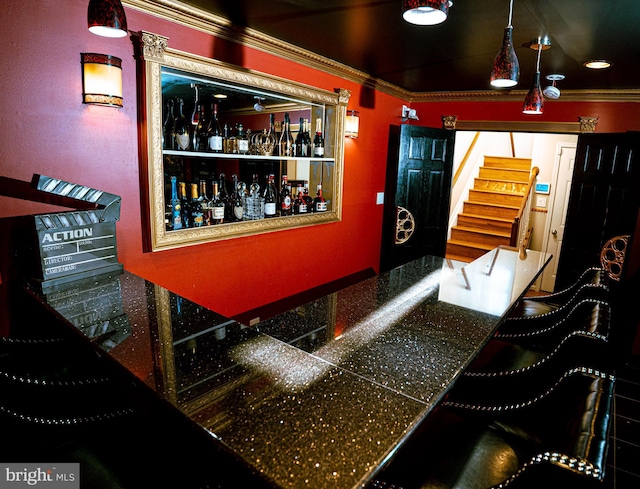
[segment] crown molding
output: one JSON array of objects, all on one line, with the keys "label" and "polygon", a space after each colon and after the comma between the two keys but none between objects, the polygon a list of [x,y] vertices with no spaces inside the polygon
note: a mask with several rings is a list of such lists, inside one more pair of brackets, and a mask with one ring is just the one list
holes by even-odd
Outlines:
[{"label": "crown molding", "polygon": [[[307,66],[398,98],[410,102],[444,102],[521,101],[527,93],[523,90],[500,91],[492,90],[465,92],[412,92],[389,83],[346,65],[270,36],[253,29],[238,27],[226,18],[212,14],[179,1],[165,0],[122,0],[123,6],[198,30],[217,37]],[[623,90],[562,90],[561,102],[640,102],[640,89]]]}]

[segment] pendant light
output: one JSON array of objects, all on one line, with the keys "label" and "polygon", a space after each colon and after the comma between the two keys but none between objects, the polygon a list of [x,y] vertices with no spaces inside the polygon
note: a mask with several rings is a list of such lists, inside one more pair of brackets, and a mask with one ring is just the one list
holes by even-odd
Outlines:
[{"label": "pendant light", "polygon": [[494,59],[493,67],[490,79],[490,83],[493,87],[500,88],[507,88],[515,86],[519,80],[519,62],[515,52],[512,36],[513,30],[512,22],[513,6],[513,0],[510,1],[508,24],[504,31],[502,47]]},{"label": "pendant light", "polygon": [[404,20],[410,23],[418,25],[434,25],[442,23],[447,19],[449,8],[454,4],[449,0],[403,0],[403,16]]},{"label": "pendant light", "polygon": [[537,50],[537,57],[536,72],[534,77],[533,84],[524,101],[523,109],[523,113],[526,114],[538,115],[543,113],[544,102],[544,98],[540,83],[540,66],[541,52],[544,50],[549,49],[551,44],[549,38],[546,37],[531,41],[530,48]]},{"label": "pendant light", "polygon": [[115,38],[123,37],[127,35],[127,22],[123,6],[119,0],[90,0],[88,8],[88,28],[93,33],[101,36]]}]

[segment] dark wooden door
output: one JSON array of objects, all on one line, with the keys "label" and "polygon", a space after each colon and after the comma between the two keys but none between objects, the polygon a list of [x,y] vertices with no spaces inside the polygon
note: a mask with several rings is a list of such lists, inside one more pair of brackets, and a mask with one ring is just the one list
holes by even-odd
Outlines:
[{"label": "dark wooden door", "polygon": [[426,255],[445,256],[452,177],[454,131],[407,125],[391,126],[389,141],[381,255],[381,271],[385,271]]},{"label": "dark wooden door", "polygon": [[600,250],[608,240],[616,236],[629,234],[633,236],[640,202],[640,135],[628,133],[588,134],[579,137],[566,221],[564,240],[559,262],[555,290],[560,290],[573,283],[587,267],[599,265]]}]

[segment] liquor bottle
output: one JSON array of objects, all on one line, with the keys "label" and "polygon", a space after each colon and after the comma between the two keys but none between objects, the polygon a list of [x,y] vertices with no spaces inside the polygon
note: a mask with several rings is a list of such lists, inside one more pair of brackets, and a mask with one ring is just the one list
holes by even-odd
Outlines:
[{"label": "liquor bottle", "polygon": [[290,129],[290,121],[289,114],[285,112],[284,117],[284,122],[282,131],[279,142],[279,156],[294,156],[294,147],[295,143]]},{"label": "liquor bottle", "polygon": [[295,157],[310,157],[310,147],[307,143],[307,140],[305,136],[306,132],[305,118],[299,118],[299,130],[296,136],[295,145]]},{"label": "liquor bottle", "polygon": [[288,216],[292,214],[292,203],[290,187],[288,185],[288,176],[283,174],[282,179],[282,183],[280,191],[280,216]]},{"label": "liquor bottle", "polygon": [[264,209],[265,217],[266,218],[276,217],[277,213],[276,214],[277,194],[274,182],[275,178],[274,174],[270,174],[268,178],[268,182],[265,189],[263,196],[265,200],[265,205]]},{"label": "liquor bottle", "polygon": [[193,222],[193,227],[203,227],[203,211],[201,203],[199,199],[198,186],[196,183],[191,183],[191,203],[190,201],[191,210],[190,208],[192,218],[191,219],[192,224]]},{"label": "liquor bottle", "polygon": [[322,184],[320,181],[317,186],[317,196],[313,199],[314,209],[315,212],[323,212],[327,210],[327,204],[322,194]]},{"label": "liquor bottle", "polygon": [[220,224],[224,223],[225,217],[225,204],[221,201],[220,196],[218,182],[214,181],[213,186],[213,193],[212,216],[212,224]]},{"label": "liquor bottle", "polygon": [[304,120],[305,127],[303,137],[304,137],[304,141],[307,147],[308,155],[310,157],[312,153],[313,143],[311,139],[309,131],[310,129],[310,124],[308,119]]},{"label": "liquor bottle", "polygon": [[249,138],[247,134],[244,130],[243,124],[239,123],[237,126],[237,133],[236,140],[237,150],[238,154],[249,154]]},{"label": "liquor bottle", "polygon": [[309,213],[314,211],[313,200],[310,196],[309,191],[309,181],[305,180],[303,199],[306,205],[306,212]]},{"label": "liquor bottle", "polygon": [[174,130],[175,119],[174,112],[174,100],[170,99],[167,101],[165,118],[163,123],[162,138],[163,148],[169,150],[175,149]]},{"label": "liquor bottle", "polygon": [[232,129],[229,124],[225,124],[223,128],[223,152],[226,154],[230,154],[234,153],[234,148],[235,138],[233,138]]},{"label": "liquor bottle", "polygon": [[187,228],[192,227],[191,219],[190,204],[187,195],[185,182],[179,182],[179,192],[180,206],[182,226],[183,228]]},{"label": "liquor bottle", "polygon": [[170,230],[177,230],[182,229],[181,206],[180,200],[178,196],[177,176],[171,176],[171,219],[169,224]]},{"label": "liquor bottle", "polygon": [[313,142],[313,157],[324,157],[324,139],[322,129],[322,119],[317,117],[316,122],[316,130]]},{"label": "liquor bottle", "polygon": [[200,191],[199,199],[203,217],[203,226],[207,226],[211,224],[212,216],[212,199],[209,198],[207,194],[207,189],[206,180],[201,179],[199,183],[200,187]]},{"label": "liquor bottle", "polygon": [[245,193],[246,183],[238,181],[238,178],[236,174],[232,174],[233,185],[233,189],[232,196],[233,194],[232,205],[232,213],[234,221],[241,221],[243,218],[245,199]]},{"label": "liquor bottle", "polygon": [[184,114],[184,99],[178,99],[178,108],[179,106],[178,114],[175,120],[174,127],[174,137],[176,146],[175,149],[185,151],[190,149],[190,121],[188,121]]},{"label": "liquor bottle", "polygon": [[250,197],[253,198],[259,198],[260,196],[260,186],[258,180],[258,174],[253,173],[252,178],[252,182],[250,188]]},{"label": "liquor bottle", "polygon": [[292,205],[292,211],[294,215],[297,215],[306,213],[306,204],[303,198],[303,189],[302,184],[298,184],[297,189],[296,195]]},{"label": "liquor bottle", "polygon": [[195,127],[193,134],[193,151],[203,152],[207,151],[208,145],[208,138],[207,129],[208,123],[206,119],[204,105],[199,103],[198,108],[197,124]]},{"label": "liquor bottle", "polygon": [[207,128],[208,144],[208,150],[215,153],[219,153],[223,152],[223,135],[218,117],[218,104],[212,102],[211,114]]}]

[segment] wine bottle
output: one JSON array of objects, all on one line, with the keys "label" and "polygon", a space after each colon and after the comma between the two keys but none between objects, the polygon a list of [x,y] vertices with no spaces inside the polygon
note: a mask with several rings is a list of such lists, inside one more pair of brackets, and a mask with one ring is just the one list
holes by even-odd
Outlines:
[{"label": "wine bottle", "polygon": [[238,178],[236,174],[232,174],[233,186],[233,197],[232,201],[233,209],[233,219],[236,221],[240,221],[243,219],[245,199],[245,193],[246,185],[244,182],[238,181]]},{"label": "wine bottle", "polygon": [[226,177],[225,173],[220,173],[218,182],[219,200],[223,203],[224,207],[224,217],[226,222],[232,221],[232,213],[233,211],[231,207],[229,194],[227,190]]},{"label": "wine bottle", "polygon": [[315,212],[322,212],[327,211],[327,204],[325,199],[322,194],[322,184],[320,181],[317,186],[317,195],[313,200],[314,208]]},{"label": "wine bottle", "polygon": [[198,186],[196,183],[191,183],[191,200],[190,204],[191,208],[191,212],[193,227],[202,227],[203,223],[203,211],[201,203],[199,199]]},{"label": "wine bottle", "polygon": [[249,154],[249,139],[247,135],[244,130],[243,124],[239,123],[237,126],[237,135],[236,139],[237,149],[238,154]]},{"label": "wine bottle", "polygon": [[295,145],[295,157],[310,157],[310,148],[307,142],[305,134],[306,130],[305,119],[300,117],[299,122],[299,128],[298,132],[296,136]]},{"label": "wine bottle", "polygon": [[283,130],[282,131],[279,142],[279,156],[294,156],[294,147],[295,143],[290,129],[290,122],[289,113],[285,113],[284,116]]},{"label": "wine bottle", "polygon": [[181,207],[180,200],[178,196],[177,176],[171,176],[171,218],[169,226],[172,230],[177,230],[182,229]]},{"label": "wine bottle", "polygon": [[322,129],[322,119],[317,117],[316,122],[316,130],[313,142],[313,157],[324,157],[324,139]]},{"label": "wine bottle", "polygon": [[213,192],[212,215],[212,224],[220,224],[224,223],[225,217],[225,204],[221,201],[218,182],[214,181],[213,186]]},{"label": "wine bottle", "polygon": [[181,219],[183,228],[187,228],[192,227],[190,207],[190,203],[188,197],[187,198],[186,183],[184,182],[179,182],[179,195],[180,203]]},{"label": "wine bottle", "polygon": [[197,123],[193,132],[193,138],[192,138],[194,151],[203,152],[207,151],[208,145],[208,138],[207,129],[208,123],[206,119],[204,105],[199,103],[197,110],[198,114],[197,119]]},{"label": "wine bottle", "polygon": [[288,216],[292,214],[292,204],[291,193],[290,189],[288,185],[288,176],[283,174],[282,178],[282,182],[280,192],[280,216]]},{"label": "wine bottle", "polygon": [[215,153],[219,153],[223,152],[223,135],[218,117],[218,104],[212,102],[211,114],[207,128],[208,144],[208,150]]},{"label": "wine bottle", "polygon": [[277,217],[276,216],[277,195],[274,182],[275,178],[274,174],[269,174],[268,181],[263,195],[265,203],[264,210],[265,218]]},{"label": "wine bottle", "polygon": [[174,130],[175,119],[174,112],[174,100],[170,99],[167,101],[165,118],[163,124],[162,138],[163,148],[169,150],[175,149]]},{"label": "wine bottle", "polygon": [[275,114],[271,113],[270,116],[270,123],[268,132],[266,138],[266,150],[262,153],[268,153],[264,155],[279,155],[278,141],[276,136],[275,123]]},{"label": "wine bottle", "polygon": [[174,137],[176,146],[175,149],[186,151],[190,149],[190,121],[188,121],[184,114],[184,99],[178,99],[178,105],[179,109],[178,114],[175,120],[174,129]]},{"label": "wine bottle", "polygon": [[200,192],[199,199],[202,212],[203,226],[207,226],[211,224],[212,220],[212,199],[209,198],[207,194],[207,189],[206,180],[201,179],[199,183],[200,187]]}]

